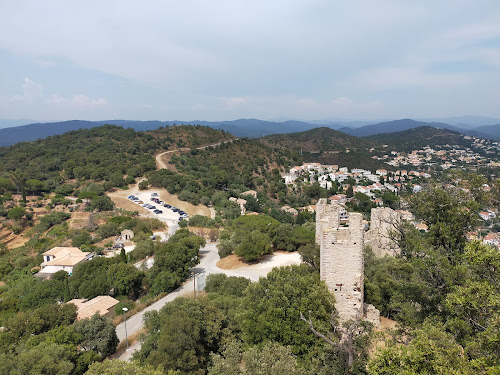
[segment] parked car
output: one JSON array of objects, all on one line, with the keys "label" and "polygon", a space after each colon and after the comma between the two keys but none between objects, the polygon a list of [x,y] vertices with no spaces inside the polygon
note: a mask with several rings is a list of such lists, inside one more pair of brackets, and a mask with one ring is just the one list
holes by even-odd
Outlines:
[{"label": "parked car", "polygon": [[152,193],[151,195],[152,197],[156,197],[159,195],[156,193]]},{"label": "parked car", "polygon": [[113,247],[115,249],[124,248],[124,245],[121,243],[116,243],[118,244],[114,244]]}]

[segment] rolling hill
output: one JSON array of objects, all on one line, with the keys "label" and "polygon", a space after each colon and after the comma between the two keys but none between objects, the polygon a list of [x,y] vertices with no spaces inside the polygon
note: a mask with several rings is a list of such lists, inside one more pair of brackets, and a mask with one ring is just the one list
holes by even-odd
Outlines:
[{"label": "rolling hill", "polygon": [[429,126],[420,126],[422,127],[412,128],[404,131],[378,134],[363,138],[370,141],[389,145],[394,151],[405,151],[419,149],[426,146],[433,147],[440,145],[458,145],[462,147],[471,147],[472,144],[471,140],[467,140],[461,133],[445,129],[440,129]]},{"label": "rolling hill", "polygon": [[424,126],[429,126],[435,128],[439,128],[462,132],[465,130],[445,123],[415,121],[411,119],[400,119],[402,120],[397,120],[385,122],[381,122],[373,125],[368,125],[357,128],[341,128],[339,131],[352,135],[360,137],[365,137],[382,133],[387,133],[398,132]]},{"label": "rolling hill", "polygon": [[258,140],[269,146],[276,148],[285,150],[289,153],[301,154],[305,162],[319,162],[325,164],[336,164],[352,168],[356,167],[370,169],[377,169],[381,167],[388,167],[385,163],[372,158],[373,155],[370,150],[379,145],[369,140],[361,139],[326,127],[322,127],[302,132],[287,134],[278,134],[264,137]]},{"label": "rolling hill", "polygon": [[210,127],[214,129],[226,131],[238,137],[243,137],[256,138],[271,134],[302,131],[314,128],[316,125],[298,121],[286,121],[281,123],[254,119],[238,119],[240,120],[218,122],[202,121],[138,121],[120,120],[90,121],[74,120],[50,123],[37,123],[0,129],[0,147],[13,145],[19,142],[32,141],[45,138],[49,136],[64,134],[69,131],[81,129],[88,129],[108,124],[116,125],[126,128],[131,128],[137,131],[145,131],[157,129],[161,127],[176,125],[200,125]]}]

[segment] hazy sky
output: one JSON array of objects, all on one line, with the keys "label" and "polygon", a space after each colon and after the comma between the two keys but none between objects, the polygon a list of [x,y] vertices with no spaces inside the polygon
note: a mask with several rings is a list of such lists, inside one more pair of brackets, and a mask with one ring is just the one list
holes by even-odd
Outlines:
[{"label": "hazy sky", "polygon": [[500,0],[364,0],[265,0],[204,0],[86,1],[0,0],[0,118],[26,118],[43,120],[90,119],[227,120],[239,118],[358,119],[455,116],[468,114],[500,117]]}]

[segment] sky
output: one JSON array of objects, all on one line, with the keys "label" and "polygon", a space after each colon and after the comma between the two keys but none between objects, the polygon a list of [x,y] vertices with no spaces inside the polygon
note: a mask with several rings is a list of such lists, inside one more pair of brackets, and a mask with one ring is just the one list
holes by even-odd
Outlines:
[{"label": "sky", "polygon": [[210,0],[84,1],[50,0],[0,0],[0,119],[28,118],[40,121],[125,119],[132,120],[201,120],[220,121],[240,118],[322,120],[335,119],[356,120],[437,117],[469,115],[500,117],[500,4],[498,0],[353,0],[349,1],[325,0]]}]

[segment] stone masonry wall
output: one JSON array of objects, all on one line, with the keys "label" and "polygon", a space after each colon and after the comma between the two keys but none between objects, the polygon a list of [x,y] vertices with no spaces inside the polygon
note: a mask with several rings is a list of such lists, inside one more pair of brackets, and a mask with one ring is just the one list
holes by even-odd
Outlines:
[{"label": "stone masonry wall", "polygon": [[390,232],[396,229],[396,227],[400,224],[401,220],[399,213],[387,207],[380,207],[371,209],[371,217],[370,230],[366,233],[365,240],[365,244],[370,246],[377,257],[382,257],[387,254],[392,256],[399,254],[400,250],[396,243],[391,238]]},{"label": "stone masonry wall", "polygon": [[336,301],[336,308],[339,314],[340,321],[346,321],[350,319],[363,318],[363,287],[364,277],[363,254],[364,230],[362,222],[362,213],[350,213],[348,227],[340,227],[340,211],[343,207],[335,203],[328,205],[326,199],[320,199],[317,205],[316,241],[320,246],[320,272],[321,280],[325,281],[330,290],[334,293]]}]

